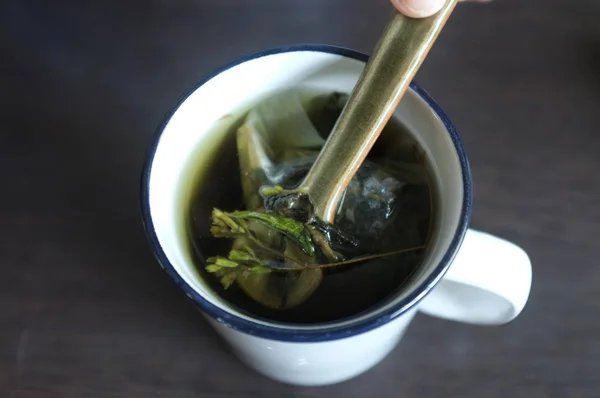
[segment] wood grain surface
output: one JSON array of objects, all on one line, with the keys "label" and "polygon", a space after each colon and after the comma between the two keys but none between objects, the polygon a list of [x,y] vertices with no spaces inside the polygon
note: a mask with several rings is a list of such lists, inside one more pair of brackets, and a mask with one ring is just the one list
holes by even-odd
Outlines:
[{"label": "wood grain surface", "polygon": [[600,3],[596,0],[501,0],[488,4],[460,4],[416,79],[443,105],[460,131],[471,159],[475,188],[474,226],[513,240],[530,252],[535,275],[529,304],[516,322],[497,328],[477,327],[417,316],[399,347],[375,369],[351,381],[325,388],[296,388],[265,380],[239,363],[158,267],[146,243],[140,221],[138,188],[142,162],[154,129],[182,92],[222,63],[255,50],[283,44],[305,42],[334,44],[370,52],[392,9],[386,0],[223,0],[31,1],[7,0],[0,3],[0,262],[0,398],[184,398],[293,397],[462,398],[597,398],[600,390],[600,177]]}]

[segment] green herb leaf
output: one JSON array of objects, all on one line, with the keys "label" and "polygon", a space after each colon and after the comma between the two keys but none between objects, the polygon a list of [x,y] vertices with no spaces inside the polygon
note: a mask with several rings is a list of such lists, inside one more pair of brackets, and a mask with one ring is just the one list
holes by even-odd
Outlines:
[{"label": "green herb leaf", "polygon": [[254,256],[246,251],[238,250],[231,250],[228,256],[230,260],[239,261],[250,261],[255,259]]},{"label": "green herb leaf", "polygon": [[218,265],[214,264],[210,264],[205,267],[206,271],[213,273],[218,271],[222,269],[222,267]]},{"label": "green herb leaf", "polygon": [[234,268],[238,266],[239,264],[240,263],[223,258],[218,258],[215,263],[216,264],[222,267],[230,268]]},{"label": "green herb leaf", "polygon": [[230,219],[251,220],[261,223],[285,235],[291,239],[307,253],[312,257],[315,253],[315,249],[310,232],[306,228],[304,224],[291,218],[275,215],[276,214],[263,213],[252,211],[234,211],[236,212],[229,213]]},{"label": "green herb leaf", "polygon": [[284,188],[280,186],[262,186],[259,190],[259,192],[262,196],[267,197],[277,195],[282,193],[285,192]]}]

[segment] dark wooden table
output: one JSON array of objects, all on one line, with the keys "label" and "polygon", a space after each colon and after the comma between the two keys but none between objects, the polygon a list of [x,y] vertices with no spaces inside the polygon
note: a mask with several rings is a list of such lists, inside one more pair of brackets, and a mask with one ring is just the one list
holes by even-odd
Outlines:
[{"label": "dark wooden table", "polygon": [[597,398],[600,390],[600,176],[600,3],[596,0],[504,0],[486,5],[460,5],[419,74],[418,80],[444,106],[463,136],[472,164],[475,186],[474,226],[509,238],[528,250],[533,263],[534,279],[529,305],[515,322],[499,328],[475,327],[418,316],[400,346],[378,367],[352,381],[324,388],[294,388],[266,380],[239,364],[156,264],[141,229],[138,196],[140,168],[153,130],[179,95],[205,74],[226,61],[261,48],[296,42],[317,42],[347,46],[369,53],[391,11],[386,0],[169,0],[76,2],[7,0],[0,5],[0,265],[0,398],[21,398],[350,397]]}]

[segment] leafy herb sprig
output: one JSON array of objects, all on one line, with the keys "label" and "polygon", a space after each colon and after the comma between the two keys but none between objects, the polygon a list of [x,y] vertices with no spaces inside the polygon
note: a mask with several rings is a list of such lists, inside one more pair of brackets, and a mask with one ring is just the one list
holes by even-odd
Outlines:
[{"label": "leafy herb sprig", "polygon": [[[256,222],[284,236],[287,240],[301,248],[310,258],[314,258],[319,246],[315,241],[314,229],[291,218],[278,215],[251,211],[245,211],[225,212],[215,208],[212,213],[212,223],[211,232],[214,237],[240,239],[238,247],[231,250],[227,257],[220,256],[210,257],[206,260],[206,270],[219,278],[224,288],[230,287],[241,273],[264,274],[272,272],[293,272],[346,265],[368,260],[400,254],[425,249],[424,245],[373,255],[359,257],[348,260],[317,264],[298,261],[271,247],[252,231],[249,222]],[[264,256],[258,255],[256,251],[264,252]]]}]

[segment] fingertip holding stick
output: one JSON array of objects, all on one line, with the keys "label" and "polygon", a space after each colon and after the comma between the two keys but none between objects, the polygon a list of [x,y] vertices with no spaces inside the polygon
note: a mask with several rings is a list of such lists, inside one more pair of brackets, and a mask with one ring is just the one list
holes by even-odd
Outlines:
[{"label": "fingertip holding stick", "polygon": [[308,194],[315,208],[315,214],[324,221],[333,223],[338,205],[345,190],[388,121],[456,5],[459,0],[446,0],[440,10],[433,15],[425,18],[410,18],[396,11],[377,44],[350,97],[320,153],[299,188]]},{"label": "fingertip holding stick", "polygon": [[391,0],[392,4],[395,6],[397,10],[403,14],[408,17],[417,18],[423,18],[431,16],[438,12],[445,4],[445,0]]},{"label": "fingertip holding stick", "polygon": [[[445,0],[390,0],[392,4],[398,11],[408,17],[415,18],[422,18],[431,16],[439,11],[445,5]],[[459,0],[460,2],[479,3],[487,3],[493,0]]]}]

